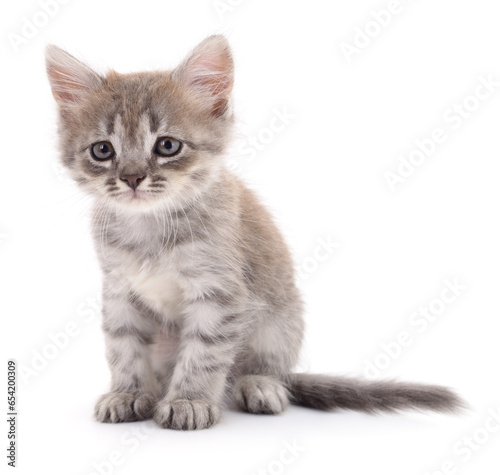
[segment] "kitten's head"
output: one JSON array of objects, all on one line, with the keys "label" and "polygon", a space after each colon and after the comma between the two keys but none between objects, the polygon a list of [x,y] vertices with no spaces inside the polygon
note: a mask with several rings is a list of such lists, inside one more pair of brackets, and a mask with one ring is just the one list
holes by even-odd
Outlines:
[{"label": "kitten's head", "polygon": [[62,160],[74,179],[85,189],[98,197],[134,210],[150,210],[162,203],[171,206],[194,199],[221,170],[223,153],[229,138],[233,121],[230,98],[233,82],[233,61],[227,41],[221,36],[212,36],[203,41],[174,71],[121,74],[111,71],[105,76],[99,75],[90,68],[56,46],[48,46],[46,55],[47,69],[52,91],[59,107],[59,129]]}]

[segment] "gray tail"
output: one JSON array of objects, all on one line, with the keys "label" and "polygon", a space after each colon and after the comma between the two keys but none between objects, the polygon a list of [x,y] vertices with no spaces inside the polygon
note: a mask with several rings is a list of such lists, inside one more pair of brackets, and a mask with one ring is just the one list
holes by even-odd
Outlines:
[{"label": "gray tail", "polygon": [[465,409],[466,405],[461,398],[448,388],[439,386],[392,381],[374,381],[352,378],[313,374],[298,373],[289,375],[288,384],[292,403],[299,405],[322,410],[347,409],[369,413],[390,412],[397,412],[401,410],[428,410],[447,413],[458,413]]}]

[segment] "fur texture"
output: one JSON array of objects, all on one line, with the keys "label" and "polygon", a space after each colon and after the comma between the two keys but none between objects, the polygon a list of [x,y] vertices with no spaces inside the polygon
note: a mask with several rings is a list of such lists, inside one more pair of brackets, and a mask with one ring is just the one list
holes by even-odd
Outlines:
[{"label": "fur texture", "polygon": [[174,71],[121,74],[111,71],[103,77],[56,46],[47,47],[47,69],[54,96],[59,106],[59,130],[62,162],[85,191],[95,197],[92,225],[96,249],[104,276],[103,301],[103,327],[112,377],[110,391],[97,401],[95,415],[101,422],[126,422],[153,417],[161,427],[186,430],[208,428],[220,419],[222,399],[231,387],[237,404],[250,413],[275,414],[282,412],[290,402],[320,409],[346,408],[370,412],[415,408],[449,411],[460,407],[459,399],[447,389],[398,383],[373,383],[331,377],[293,374],[303,338],[303,305],[295,281],[291,256],[271,217],[250,190],[224,167],[223,155],[231,138],[233,123],[231,92],[233,81],[233,61],[226,39],[215,35],[205,40]]},{"label": "fur texture", "polygon": [[448,412],[452,413],[466,407],[455,393],[447,388],[439,386],[389,381],[369,381],[360,379],[311,374],[294,374],[289,377],[290,397],[295,404],[324,410],[345,409],[360,411],[368,413],[393,412],[409,409],[425,409],[440,412]]}]

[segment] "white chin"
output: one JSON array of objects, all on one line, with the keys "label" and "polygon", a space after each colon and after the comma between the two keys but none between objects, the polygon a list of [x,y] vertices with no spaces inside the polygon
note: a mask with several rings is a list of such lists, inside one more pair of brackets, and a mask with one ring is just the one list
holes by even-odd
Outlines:
[{"label": "white chin", "polygon": [[131,191],[131,193],[124,193],[119,196],[114,198],[113,201],[118,204],[120,208],[132,211],[136,211],[140,212],[149,211],[159,206],[162,202],[162,200],[153,198],[153,197],[147,195],[147,193],[142,192],[137,192],[135,193]]}]

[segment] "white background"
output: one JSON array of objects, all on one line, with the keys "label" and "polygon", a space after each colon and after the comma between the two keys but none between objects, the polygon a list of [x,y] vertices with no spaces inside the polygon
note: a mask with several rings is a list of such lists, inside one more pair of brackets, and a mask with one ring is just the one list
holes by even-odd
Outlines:
[{"label": "white background", "polygon": [[[388,8],[389,1],[225,1],[228,11],[217,11],[212,1],[68,1],[42,26],[16,47],[25,19],[45,22],[38,1],[4,2],[2,17],[2,127],[0,231],[2,342],[3,364],[11,357],[33,372],[18,376],[18,473],[87,474],[188,473],[246,474],[264,473],[379,474],[390,475],[499,473],[500,422],[493,424],[488,412],[500,412],[498,296],[500,287],[499,167],[500,87],[484,100],[472,99],[480,77],[500,80],[500,35],[498,2],[491,0],[401,0],[398,11],[378,34],[371,12]],[[57,165],[54,104],[45,75],[43,54],[46,43],[54,42],[104,72],[109,66],[121,72],[173,67],[197,43],[214,32],[225,32],[233,47],[236,64],[235,100],[239,134],[230,163],[273,211],[301,267],[300,285],[307,303],[307,335],[301,368],[312,371],[362,375],[368,361],[386,364],[379,376],[448,385],[458,390],[473,409],[463,417],[414,414],[371,416],[342,412],[330,414],[294,407],[279,417],[249,415],[228,410],[219,426],[193,434],[162,430],[149,423],[110,425],[92,421],[93,403],[109,384],[99,314],[95,309],[101,279],[88,230],[88,203]],[[397,171],[400,154],[408,158],[418,140],[429,139],[434,129],[443,129],[447,139],[391,192],[383,174]],[[409,323],[413,313],[430,304],[443,312],[425,327]],[[437,303],[447,278],[466,287],[452,304]],[[372,37],[347,60],[341,42],[352,44],[358,30],[368,28]],[[383,345],[393,341],[404,331],[412,342],[391,358],[381,355]],[[267,128],[278,110],[295,116],[271,138]],[[313,256],[321,241],[331,239],[340,245],[319,262]],[[269,142],[253,155],[246,140],[256,135]],[[464,102],[472,112],[459,123],[452,108]],[[279,460],[286,443],[301,447],[282,464]],[[472,437],[475,450],[463,448],[466,436]],[[7,424],[3,424],[2,447],[7,445]],[[59,334],[59,349],[50,341]]]}]

